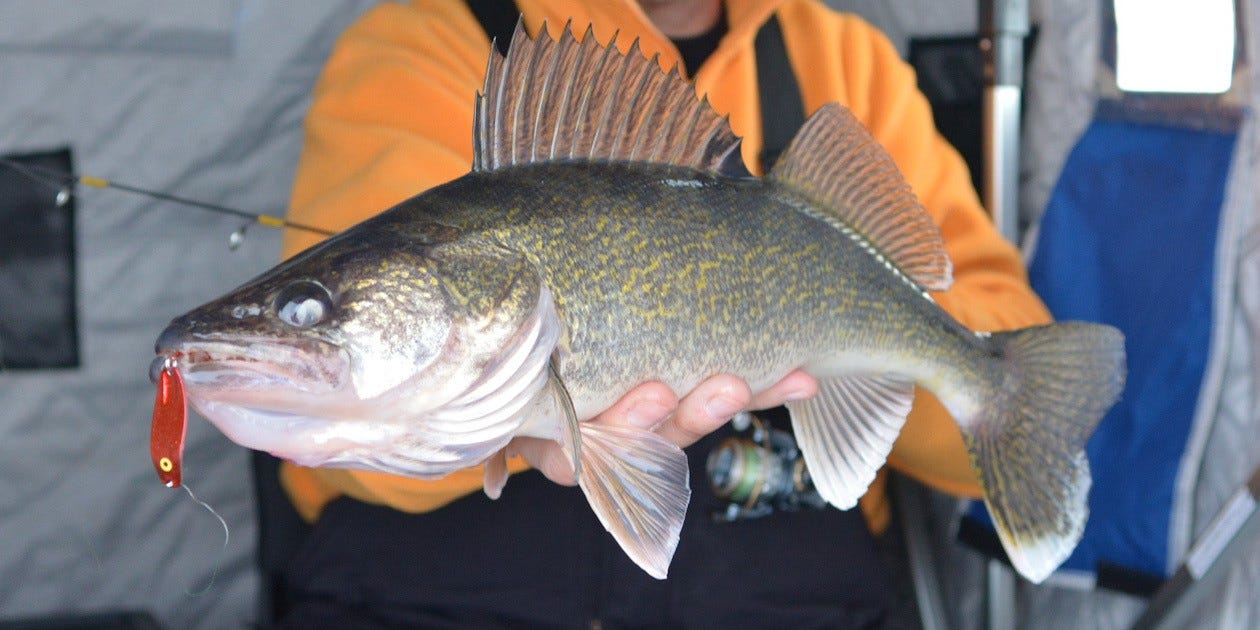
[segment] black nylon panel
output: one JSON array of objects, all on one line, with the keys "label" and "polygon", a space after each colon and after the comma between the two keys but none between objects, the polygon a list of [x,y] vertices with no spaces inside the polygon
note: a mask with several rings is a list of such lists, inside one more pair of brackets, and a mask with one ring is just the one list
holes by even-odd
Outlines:
[{"label": "black nylon panel", "polygon": [[70,149],[64,148],[47,152],[2,156],[20,166],[0,162],[0,369],[70,368],[79,366],[79,351],[76,306],[75,228],[75,199],[70,186],[58,206],[59,189],[41,173],[38,180],[20,169],[51,169],[64,174],[73,171]]}]

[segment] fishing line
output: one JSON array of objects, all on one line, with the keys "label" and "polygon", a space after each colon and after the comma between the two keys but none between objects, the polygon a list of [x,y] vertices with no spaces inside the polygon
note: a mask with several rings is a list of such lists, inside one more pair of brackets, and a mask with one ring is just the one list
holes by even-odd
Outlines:
[{"label": "fishing line", "polygon": [[[272,215],[254,213],[224,205],[211,203],[96,177],[75,174],[41,166],[24,164],[8,158],[0,158],[0,163],[36,182],[55,188],[57,206],[63,206],[73,194],[69,187],[75,184],[101,189],[110,188],[159,200],[180,204],[235,217],[248,219],[252,222],[274,228],[292,228],[331,237],[336,232],[315,226],[294,222]],[[245,227],[233,232],[231,243],[238,245],[243,238]]]},{"label": "fishing line", "polygon": [[[224,540],[222,550],[225,554],[230,540],[230,532],[229,527],[224,518],[215,510],[205,502],[199,499],[192,491],[186,483],[180,485],[192,500],[207,510],[219,521],[223,528],[224,534]],[[198,597],[207,593],[214,584],[222,564],[221,561],[215,568],[209,581],[204,588],[196,592],[190,591],[186,588],[184,590],[187,595],[193,597]]]}]

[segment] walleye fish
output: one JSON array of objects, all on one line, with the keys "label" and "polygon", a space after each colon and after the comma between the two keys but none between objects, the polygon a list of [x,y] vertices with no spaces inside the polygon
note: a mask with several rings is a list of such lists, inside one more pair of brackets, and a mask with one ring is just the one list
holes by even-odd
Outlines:
[{"label": "walleye fish", "polygon": [[910,409],[916,384],[936,393],[959,423],[1005,547],[1020,573],[1039,582],[1067,556],[1083,532],[1090,475],[1082,446],[1121,390],[1125,373],[1122,336],[1113,327],[1068,322],[1010,332],[972,333],[939,308],[928,293],[951,285],[951,266],[939,232],[883,149],[847,110],[833,103],[812,115],[766,178],[735,173],[739,142],[728,126],[676,71],[664,73],[634,45],[625,56],[587,31],[580,41],[567,26],[558,41],[545,32],[531,40],[519,26],[507,57],[492,52],[483,89],[476,101],[473,170],[318,244],[231,292],[174,320],[156,342],[157,361],[177,360],[192,405],[235,442],[310,466],[351,467],[430,479],[485,462],[487,494],[495,498],[507,480],[504,448],[515,435],[554,439],[567,450],[592,509],[632,559],[657,579],[666,576],[690,495],[685,453],[650,431],[584,423],[637,384],[656,379],[683,393],[714,373],[736,373],[758,392],[800,367],[821,381],[817,398],[788,403],[796,433],[819,493],[839,509],[853,507],[883,465]]}]

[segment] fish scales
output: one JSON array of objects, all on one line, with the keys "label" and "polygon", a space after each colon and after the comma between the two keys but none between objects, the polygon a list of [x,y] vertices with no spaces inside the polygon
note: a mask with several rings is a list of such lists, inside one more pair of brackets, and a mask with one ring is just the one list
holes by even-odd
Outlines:
[{"label": "fish scales", "polygon": [[763,387],[797,366],[836,362],[837,349],[897,366],[899,370],[939,371],[941,365],[982,370],[989,356],[988,346],[921,296],[923,291],[869,254],[864,244],[800,208],[808,202],[761,180],[722,178],[672,166],[637,164],[557,164],[543,163],[477,174],[437,188],[378,219],[383,225],[393,222],[435,222],[455,226],[471,239],[487,239],[524,253],[543,273],[568,331],[568,352],[560,373],[581,412],[602,410],[633,384],[659,379],[684,392],[710,374],[733,373]]}]

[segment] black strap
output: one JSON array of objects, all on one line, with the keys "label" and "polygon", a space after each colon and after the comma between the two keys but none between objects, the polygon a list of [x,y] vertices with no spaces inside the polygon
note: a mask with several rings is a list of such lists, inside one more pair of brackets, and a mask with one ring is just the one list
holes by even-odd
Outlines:
[{"label": "black strap", "polygon": [[780,23],[773,14],[757,33],[755,44],[757,73],[759,85],[764,143],[760,158],[764,170],[768,171],[806,120],[801,92],[789,60]]},{"label": "black strap", "polygon": [[520,11],[513,0],[466,0],[467,5],[487,35],[492,40],[500,53],[506,56],[511,39],[520,17]]}]

